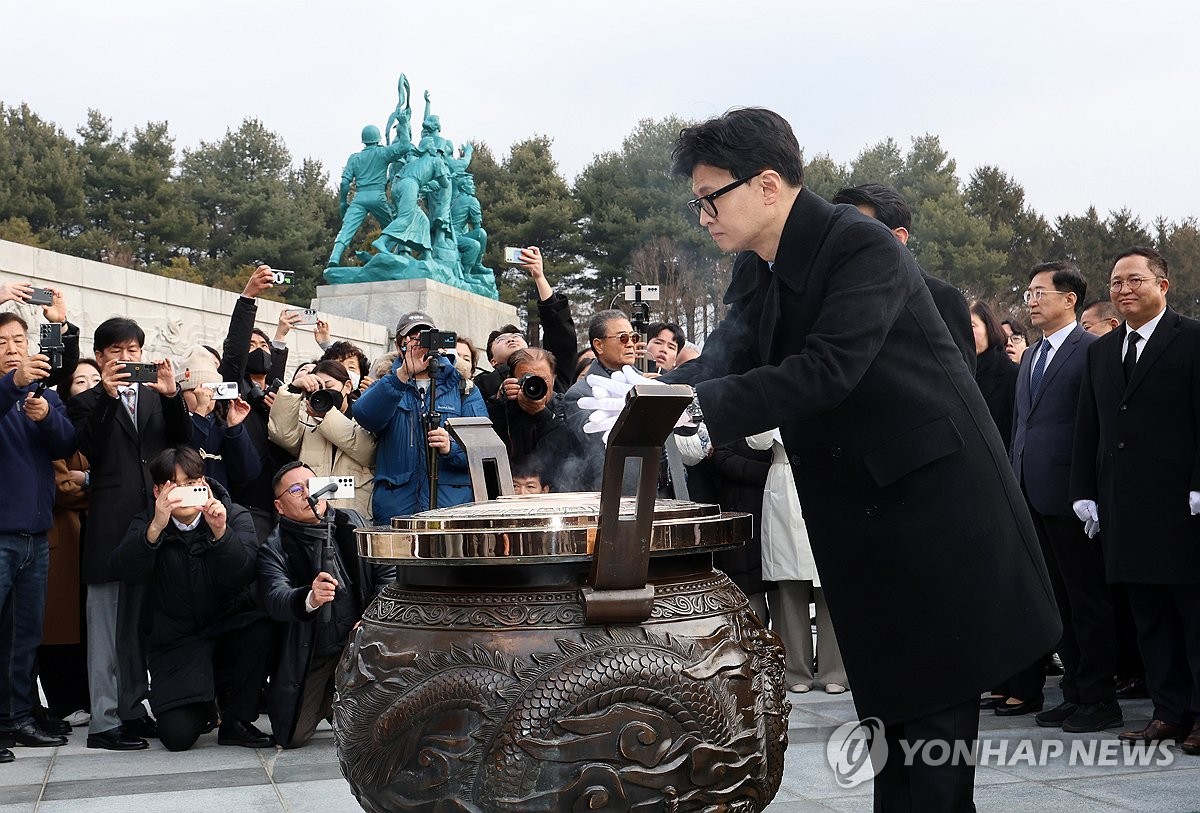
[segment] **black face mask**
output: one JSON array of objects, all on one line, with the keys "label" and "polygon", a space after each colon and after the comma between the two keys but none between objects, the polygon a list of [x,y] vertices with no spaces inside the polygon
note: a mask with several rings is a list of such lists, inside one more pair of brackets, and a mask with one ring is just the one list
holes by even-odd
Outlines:
[{"label": "black face mask", "polygon": [[257,349],[249,352],[246,368],[247,374],[258,375],[264,375],[270,372],[271,368],[271,357],[268,351],[263,349]]}]

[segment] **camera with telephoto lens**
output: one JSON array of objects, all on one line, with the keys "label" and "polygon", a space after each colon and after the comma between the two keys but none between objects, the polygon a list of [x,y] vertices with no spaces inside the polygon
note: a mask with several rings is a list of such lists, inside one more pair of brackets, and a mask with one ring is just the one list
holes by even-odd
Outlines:
[{"label": "camera with telephoto lens", "polygon": [[315,413],[319,415],[324,415],[333,410],[340,409],[344,399],[342,393],[336,390],[326,389],[318,389],[307,396],[310,409]]},{"label": "camera with telephoto lens", "polygon": [[40,326],[40,342],[39,353],[48,357],[50,365],[52,370],[60,370],[63,366],[63,355],[65,347],[62,338],[62,323],[47,323]]},{"label": "camera with telephoto lens", "polygon": [[529,400],[534,401],[541,400],[548,393],[548,387],[544,378],[538,375],[531,373],[525,373],[518,381],[521,393]]}]

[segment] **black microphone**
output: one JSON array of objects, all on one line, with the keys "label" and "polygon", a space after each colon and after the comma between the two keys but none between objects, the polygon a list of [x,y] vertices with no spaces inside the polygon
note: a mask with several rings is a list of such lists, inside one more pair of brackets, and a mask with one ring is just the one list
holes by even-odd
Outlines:
[{"label": "black microphone", "polygon": [[335,481],[324,486],[314,493],[311,493],[307,499],[311,507],[315,508],[320,498],[327,494],[336,493],[339,487],[337,482]]}]

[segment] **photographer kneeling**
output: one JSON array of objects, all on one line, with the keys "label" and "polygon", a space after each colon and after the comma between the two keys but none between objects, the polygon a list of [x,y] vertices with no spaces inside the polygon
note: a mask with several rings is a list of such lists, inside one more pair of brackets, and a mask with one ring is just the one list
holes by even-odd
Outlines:
[{"label": "photographer kneeling", "polygon": [[[466,454],[444,427],[444,420],[464,416],[487,417],[486,407],[477,388],[464,396],[460,389],[461,375],[452,363],[427,345],[440,343],[455,348],[455,334],[437,332],[432,319],[420,311],[402,315],[395,334],[399,354],[389,374],[379,379],[354,403],[357,423],[378,435],[380,448],[376,463],[376,484],[372,502],[375,524],[385,524],[394,516],[411,514],[430,508],[430,456],[436,453],[437,507],[447,507],[471,501],[472,493]],[[437,426],[429,425],[430,387],[434,390],[433,404]],[[436,371],[431,373],[431,359],[436,359]]]},{"label": "photographer kneeling", "polygon": [[350,476],[354,477],[355,493],[353,500],[339,501],[338,506],[352,509],[365,516],[370,515],[377,441],[375,435],[360,426],[353,418],[350,403],[353,382],[342,362],[326,360],[317,363],[311,373],[300,376],[277,395],[269,413],[268,432],[271,440],[303,463],[318,476]]},{"label": "photographer kneeling", "polygon": [[510,462],[529,459],[534,461],[545,482],[556,484],[556,467],[571,454],[571,440],[565,419],[564,396],[553,391],[556,364],[554,354],[540,348],[526,347],[513,353],[509,360],[512,376],[503,381],[495,399],[488,403],[488,411],[496,432],[503,439],[508,451]]},{"label": "photographer kneeling", "polygon": [[157,719],[159,740],[171,751],[187,750],[220,719],[219,744],[266,748],[275,742],[254,726],[276,626],[256,607],[253,589],[256,577],[256,537],[249,512],[232,502],[222,485],[204,476],[204,465],[199,453],[188,445],[164,449],[149,465],[155,502],[152,510],[137,514],[111,559],[112,569],[125,583],[148,583],[142,629],[153,690],[150,703]]},{"label": "photographer kneeling", "polygon": [[338,659],[351,633],[370,603],[395,577],[395,568],[372,564],[359,557],[354,530],[365,523],[354,511],[331,510],[318,491],[315,500],[307,487],[315,473],[298,460],[283,466],[272,479],[279,522],[260,552],[258,564],[259,594],[270,617],[283,624],[283,637],[268,696],[268,712],[276,739],[284,749],[303,746],[313,735],[319,722],[329,716],[334,693],[333,676]]}]

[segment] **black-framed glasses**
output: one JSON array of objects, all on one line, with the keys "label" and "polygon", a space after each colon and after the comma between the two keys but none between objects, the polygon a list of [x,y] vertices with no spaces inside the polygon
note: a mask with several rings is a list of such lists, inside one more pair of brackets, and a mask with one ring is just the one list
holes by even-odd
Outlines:
[{"label": "black-framed glasses", "polygon": [[1110,281],[1109,287],[1110,291],[1116,293],[1121,291],[1125,286],[1131,291],[1137,291],[1143,283],[1163,278],[1157,275],[1152,277],[1148,277],[1134,276],[1127,279],[1114,279]]},{"label": "black-framed glasses", "polygon": [[631,342],[635,344],[640,341],[640,333],[624,331],[620,333],[602,337],[605,339],[618,339],[622,345],[627,345]]},{"label": "black-framed glasses", "polygon": [[718,216],[718,211],[714,203],[715,199],[727,193],[748,182],[766,170],[760,170],[750,175],[735,181],[707,195],[687,201],[688,208],[699,218],[702,212],[714,218]]}]

